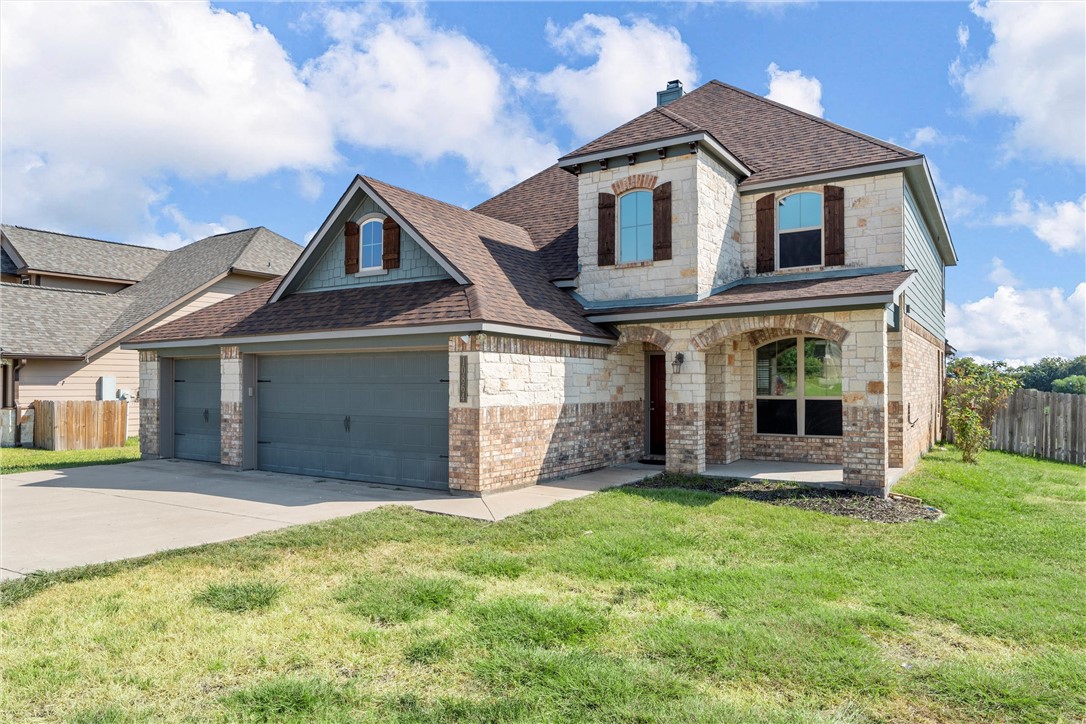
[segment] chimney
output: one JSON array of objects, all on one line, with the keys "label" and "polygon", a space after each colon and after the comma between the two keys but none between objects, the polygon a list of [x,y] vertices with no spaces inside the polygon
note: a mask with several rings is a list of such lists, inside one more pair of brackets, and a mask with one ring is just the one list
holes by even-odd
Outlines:
[{"label": "chimney", "polygon": [[668,81],[665,91],[657,91],[657,106],[665,106],[678,99],[684,95],[682,83],[679,79]]}]

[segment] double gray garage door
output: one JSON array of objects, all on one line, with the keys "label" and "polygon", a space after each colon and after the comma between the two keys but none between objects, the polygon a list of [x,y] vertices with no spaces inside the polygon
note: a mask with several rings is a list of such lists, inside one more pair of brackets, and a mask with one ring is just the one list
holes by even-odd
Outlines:
[{"label": "double gray garage door", "polygon": [[445,352],[415,352],[289,356],[261,356],[258,361],[258,395],[257,460],[259,469],[272,471],[419,487],[446,489],[448,482],[448,356]]},{"label": "double gray garage door", "polygon": [[[257,358],[257,468],[270,471],[446,490],[448,481],[448,358],[445,352],[384,353],[282,356],[268,355]],[[178,360],[175,364],[175,456],[192,459],[219,461],[219,360]]]}]

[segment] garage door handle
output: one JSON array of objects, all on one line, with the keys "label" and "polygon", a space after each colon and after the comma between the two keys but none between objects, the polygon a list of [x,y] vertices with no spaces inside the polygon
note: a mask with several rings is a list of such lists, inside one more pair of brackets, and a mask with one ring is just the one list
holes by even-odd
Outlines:
[{"label": "garage door handle", "polygon": [[203,415],[205,422],[209,422],[209,410],[205,409],[203,413]]},{"label": "garage door handle", "polygon": [[348,432],[350,431],[351,427],[351,417],[348,415],[346,418],[346,428]]}]

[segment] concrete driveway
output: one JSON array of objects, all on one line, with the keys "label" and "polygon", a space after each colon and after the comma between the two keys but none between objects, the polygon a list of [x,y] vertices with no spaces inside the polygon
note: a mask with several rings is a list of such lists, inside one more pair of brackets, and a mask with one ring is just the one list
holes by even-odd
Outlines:
[{"label": "concrete driveway", "polygon": [[0,579],[18,577],[37,570],[48,570],[146,555],[159,551],[232,539],[260,532],[368,511],[387,504],[409,505],[419,510],[491,521],[646,477],[658,470],[637,464],[606,469],[560,481],[479,498],[430,491],[364,484],[257,471],[232,471],[215,464],[173,460],[158,460],[6,475],[0,479]]}]

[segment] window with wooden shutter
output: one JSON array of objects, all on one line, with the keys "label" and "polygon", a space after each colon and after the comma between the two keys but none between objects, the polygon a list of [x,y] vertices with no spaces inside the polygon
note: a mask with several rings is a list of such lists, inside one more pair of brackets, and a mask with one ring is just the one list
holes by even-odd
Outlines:
[{"label": "window with wooden shutter", "polygon": [[353,274],[359,271],[360,230],[358,224],[352,221],[347,221],[344,227],[344,271],[348,274]]},{"label": "window with wooden shutter", "polygon": [[758,200],[756,204],[756,273],[762,273],[774,272],[775,267],[775,194],[767,194]]},{"label": "window with wooden shutter", "polygon": [[825,266],[843,266],[845,262],[844,235],[844,188],[826,185],[824,189],[823,198],[823,208],[825,239]]},{"label": "window with wooden shutter", "polygon": [[615,265],[615,198],[614,194],[599,193],[598,200],[598,265],[603,266]]},{"label": "window with wooden shutter", "polygon": [[657,186],[653,191],[653,261],[669,260],[672,258],[672,220],[671,183],[667,182]]},{"label": "window with wooden shutter", "polygon": [[396,269],[400,268],[400,226],[391,218],[386,218],[383,223],[383,249],[382,264],[384,269]]}]

